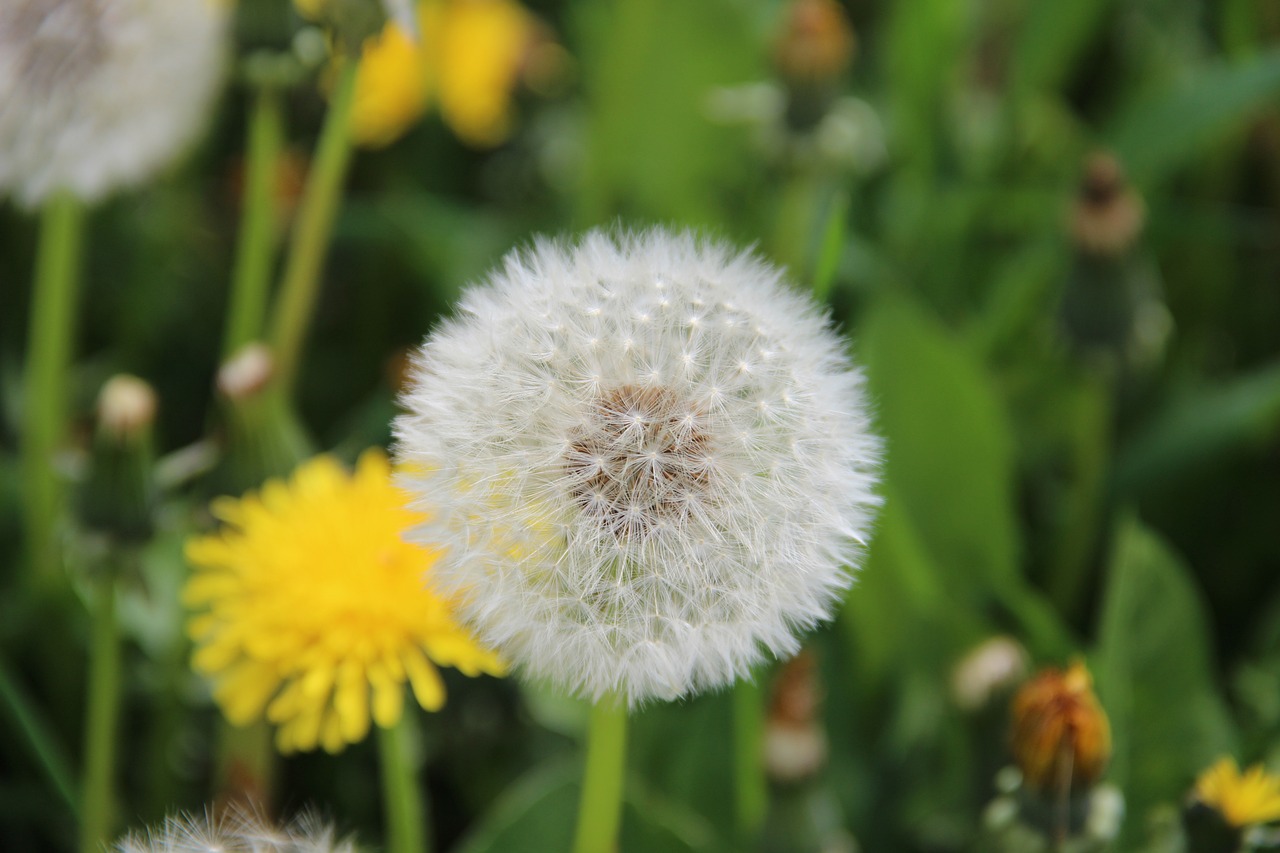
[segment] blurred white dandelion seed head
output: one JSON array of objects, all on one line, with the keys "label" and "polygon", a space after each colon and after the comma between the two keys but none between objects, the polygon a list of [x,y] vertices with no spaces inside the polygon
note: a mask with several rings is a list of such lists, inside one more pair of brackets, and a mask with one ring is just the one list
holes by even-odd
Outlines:
[{"label": "blurred white dandelion seed head", "polygon": [[94,201],[113,191],[143,182],[170,162],[194,137],[203,125],[222,74],[230,4],[216,0],[3,0],[0,4],[0,194],[12,193],[21,205],[37,206],[50,194],[64,189],[84,201]]},{"label": "blurred white dandelion seed head", "polygon": [[880,443],[869,430],[861,377],[819,309],[758,257],[689,235],[654,230],[637,234],[589,233],[573,246],[547,241],[508,256],[487,283],[465,292],[458,315],[431,335],[415,361],[415,374],[396,430],[406,486],[431,516],[412,538],[446,550],[433,571],[433,583],[460,598],[462,611],[485,640],[530,674],[593,700],[613,691],[632,704],[728,684],[768,653],[787,656],[798,649],[797,633],[828,617],[833,603],[847,587],[878,500],[873,493]]},{"label": "blurred white dandelion seed head", "polygon": [[179,815],[170,816],[160,825],[126,835],[115,843],[115,853],[357,853],[358,849],[351,840],[338,837],[334,828],[316,815],[305,813],[288,826],[277,826],[258,813],[244,810],[231,810],[215,816],[207,812],[203,816]]}]

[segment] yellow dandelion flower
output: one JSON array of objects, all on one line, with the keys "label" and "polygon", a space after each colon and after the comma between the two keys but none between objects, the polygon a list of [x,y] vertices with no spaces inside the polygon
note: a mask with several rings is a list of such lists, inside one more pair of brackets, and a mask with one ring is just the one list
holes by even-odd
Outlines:
[{"label": "yellow dandelion flower", "polygon": [[381,33],[365,42],[356,81],[356,90],[351,122],[353,142],[366,147],[385,147],[400,138],[424,115],[429,105],[431,72],[430,57],[426,42],[413,36],[392,20],[386,24]]},{"label": "yellow dandelion flower", "polygon": [[423,708],[437,711],[445,701],[444,685],[434,665],[449,665],[468,675],[503,674],[506,666],[457,623],[450,602],[429,591],[424,579],[439,554],[403,541],[402,532],[422,522],[422,515],[407,508],[403,494],[393,485],[389,463],[381,451],[368,451],[350,475],[331,457],[321,456],[300,466],[289,482],[270,481],[257,493],[214,501],[213,512],[225,525],[219,533],[189,539],[185,554],[194,571],[183,592],[185,605],[197,611],[187,628],[196,645],[192,667],[215,680],[214,698],[232,724],[243,725],[263,717],[278,726],[277,745],[284,752],[322,747],[332,753],[364,738],[372,722],[391,728],[401,717],[406,679]]},{"label": "yellow dandelion flower", "polygon": [[443,119],[463,142],[480,147],[490,147],[502,143],[512,131],[512,95],[536,32],[536,20],[521,5],[510,0],[453,0],[441,6],[431,3],[422,4],[426,33],[434,32],[440,109]]},{"label": "yellow dandelion flower", "polygon": [[[365,41],[357,77],[352,136],[357,145],[380,148],[401,138],[436,102],[443,120],[463,142],[476,147],[492,147],[505,141],[513,126],[513,93],[527,58],[541,36],[538,20],[514,0],[428,0],[417,5],[419,35],[415,37],[394,20],[389,20],[379,35]],[[302,9],[310,0],[294,0]]]},{"label": "yellow dandelion flower", "polygon": [[1243,827],[1271,822],[1280,819],[1280,776],[1267,773],[1261,764],[1254,765],[1242,774],[1234,758],[1223,757],[1199,776],[1195,785],[1195,797],[1202,803],[1214,809],[1233,827]]}]

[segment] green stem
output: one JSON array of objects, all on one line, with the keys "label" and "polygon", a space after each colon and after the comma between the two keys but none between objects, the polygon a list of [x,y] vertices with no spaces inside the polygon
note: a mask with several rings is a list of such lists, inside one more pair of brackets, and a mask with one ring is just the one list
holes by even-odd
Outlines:
[{"label": "green stem", "polygon": [[763,824],[768,804],[767,782],[765,778],[763,749],[764,735],[764,710],[762,689],[758,682],[743,679],[733,687],[733,719],[735,815],[740,841],[749,846],[757,836]]},{"label": "green stem", "polygon": [[244,726],[235,726],[220,718],[217,735],[216,790],[215,802],[220,806],[236,806],[269,813],[272,806],[277,763],[271,726],[263,719]]},{"label": "green stem", "polygon": [[627,708],[616,696],[606,695],[591,709],[586,758],[573,853],[615,853],[618,848],[618,832],[621,820],[626,756]]},{"label": "green stem", "polygon": [[90,646],[88,697],[85,733],[85,755],[82,786],[82,813],[80,849],[83,853],[99,853],[108,841],[112,826],[112,799],[114,788],[116,735],[118,724],[120,696],[120,647],[116,608],[114,571],[104,571],[97,580],[93,604],[92,639]]},{"label": "green stem", "polygon": [[25,743],[72,816],[78,818],[80,805],[75,789],[74,777],[60,745],[4,663],[0,660],[0,706],[9,718],[10,731],[21,734],[21,739]]},{"label": "green stem", "polygon": [[243,210],[222,353],[224,361],[246,344],[262,337],[268,296],[270,275],[277,235],[278,209],[275,183],[284,134],[279,92],[269,86],[261,86],[256,93],[248,131]]},{"label": "green stem", "polygon": [[297,216],[273,320],[271,342],[276,358],[278,386],[286,397],[292,393],[305,337],[314,309],[322,265],[331,237],[351,152],[350,128],[358,63],[354,61],[345,64],[339,75]]},{"label": "green stem", "polygon": [[36,259],[27,361],[25,370],[22,442],[22,469],[27,551],[34,577],[43,583],[55,579],[60,565],[56,540],[56,528],[62,488],[54,466],[54,455],[66,434],[68,374],[74,336],[79,258],[83,232],[84,210],[79,201],[66,193],[49,198],[42,212]]},{"label": "green stem", "polygon": [[378,728],[378,736],[388,844],[388,853],[429,853],[430,849],[426,795],[418,777],[419,766],[417,738],[412,714],[407,709],[397,724],[389,729]]}]

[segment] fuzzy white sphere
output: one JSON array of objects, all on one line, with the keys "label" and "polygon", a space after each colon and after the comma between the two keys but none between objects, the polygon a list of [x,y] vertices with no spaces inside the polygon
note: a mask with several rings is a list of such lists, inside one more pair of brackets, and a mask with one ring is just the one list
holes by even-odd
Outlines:
[{"label": "fuzzy white sphere", "polygon": [[64,190],[85,201],[95,201],[115,190],[143,182],[169,163],[202,129],[223,72],[229,4],[223,0],[3,0],[0,4],[0,195],[9,192],[24,206],[37,206],[52,193]]},{"label": "fuzzy white sphere", "polygon": [[638,234],[590,233],[571,246],[545,240],[509,256],[487,282],[464,293],[457,316],[431,334],[415,361],[415,376],[396,427],[404,484],[431,518],[411,534],[414,540],[442,551],[431,581],[452,596],[481,637],[527,673],[594,700],[612,692],[632,704],[729,684],[769,652],[787,656],[798,649],[797,633],[824,619],[848,585],[878,500],[873,492],[880,444],[869,430],[862,378],[818,307],[758,257],[689,235],[654,230]]}]

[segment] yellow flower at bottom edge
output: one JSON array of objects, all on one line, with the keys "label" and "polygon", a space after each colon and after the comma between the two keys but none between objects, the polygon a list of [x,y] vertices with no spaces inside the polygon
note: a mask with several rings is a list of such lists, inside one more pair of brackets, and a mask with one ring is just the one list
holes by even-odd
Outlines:
[{"label": "yellow flower at bottom edge", "polygon": [[211,509],[226,525],[219,533],[189,539],[185,553],[194,570],[182,594],[186,605],[196,611],[187,628],[197,646],[192,667],[215,680],[214,698],[232,724],[243,725],[262,717],[279,726],[276,745],[284,752],[322,747],[333,753],[366,737],[371,720],[384,728],[393,726],[402,715],[405,680],[424,709],[437,711],[445,701],[444,685],[434,665],[450,665],[468,675],[505,673],[505,664],[456,622],[449,602],[428,590],[426,577],[437,555],[402,539],[402,532],[423,520],[405,505],[405,495],[393,484],[389,463],[380,451],[368,451],[351,475],[330,457],[322,456],[301,465],[288,483],[272,481],[240,499],[220,498]]},{"label": "yellow flower at bottom edge", "polygon": [[1199,776],[1195,786],[1195,796],[1201,802],[1217,811],[1230,826],[1241,827],[1266,823],[1280,819],[1280,776],[1269,774],[1260,764],[1252,766],[1242,774],[1235,760],[1225,756]]}]

